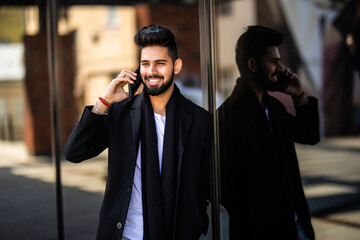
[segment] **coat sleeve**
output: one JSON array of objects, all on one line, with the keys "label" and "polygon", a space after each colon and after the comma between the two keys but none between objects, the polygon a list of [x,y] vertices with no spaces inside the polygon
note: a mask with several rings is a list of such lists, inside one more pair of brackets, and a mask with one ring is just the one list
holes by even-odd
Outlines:
[{"label": "coat sleeve", "polygon": [[80,162],[89,159],[98,155],[104,150],[108,147],[108,133],[106,123],[106,115],[98,115],[92,112],[91,113],[92,106],[87,106],[84,110],[79,122],[75,126],[72,131],[66,143],[64,150],[64,155],[66,159],[72,162]]},{"label": "coat sleeve", "polygon": [[293,119],[293,134],[295,142],[314,145],[320,141],[319,121],[318,106],[318,100],[314,97],[308,97],[308,104],[304,105],[299,105],[295,106],[296,110],[296,115]]}]

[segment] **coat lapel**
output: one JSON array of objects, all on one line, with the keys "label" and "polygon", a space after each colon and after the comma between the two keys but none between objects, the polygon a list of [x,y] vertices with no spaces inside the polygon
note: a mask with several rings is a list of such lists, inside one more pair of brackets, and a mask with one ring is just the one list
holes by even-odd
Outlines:
[{"label": "coat lapel", "polygon": [[141,128],[142,108],[142,104],[144,100],[143,94],[139,94],[141,95],[137,96],[131,107],[130,112],[130,118],[132,131],[133,141],[133,146],[137,146],[135,148],[135,156],[137,155],[137,151],[139,146],[140,134]]},{"label": "coat lapel", "polygon": [[178,183],[179,185],[180,178],[181,166],[182,162],[182,158],[186,142],[188,138],[190,128],[192,121],[192,108],[189,108],[183,96],[181,94],[179,98],[180,110],[179,131],[178,153],[178,165],[177,169]]},{"label": "coat lapel", "polygon": [[[185,98],[180,94],[179,99],[180,114],[179,127],[179,137],[177,149],[178,154],[177,175],[177,179],[176,196],[175,203],[174,224],[174,230],[175,228],[176,229],[177,217],[177,209],[179,198],[179,191],[181,171],[184,150],[186,142],[189,136],[190,127],[192,122],[192,110],[187,103]],[[175,234],[176,230],[174,232],[174,235]],[[174,240],[175,239],[175,235],[174,236]]]}]

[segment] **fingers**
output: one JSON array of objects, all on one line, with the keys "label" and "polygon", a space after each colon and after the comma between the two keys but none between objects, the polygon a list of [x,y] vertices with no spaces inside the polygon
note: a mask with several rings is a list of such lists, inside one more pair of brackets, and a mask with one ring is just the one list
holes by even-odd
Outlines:
[{"label": "fingers", "polygon": [[293,73],[288,67],[283,67],[283,72],[286,78],[287,78],[290,80],[288,85],[284,92],[284,93],[288,94],[292,96],[297,94],[298,93],[302,91],[300,80],[297,75],[298,74]]},{"label": "fingers", "polygon": [[117,76],[115,79],[123,80],[127,80],[128,82],[133,83],[133,80],[136,80],[137,76],[137,73],[134,72],[129,70],[122,70]]},{"label": "fingers", "polygon": [[132,71],[128,70],[123,70],[111,81],[113,82],[109,85],[113,85],[122,87],[126,85],[127,83],[134,84],[134,82],[137,78],[137,76],[138,74]]},{"label": "fingers", "polygon": [[125,92],[123,88],[127,83],[133,84],[135,79],[136,79],[137,74],[136,73],[129,70],[122,70],[111,82],[103,94],[103,98],[107,99],[110,104],[114,102],[118,102],[128,97],[128,93]]},{"label": "fingers", "polygon": [[294,79],[292,78],[296,77],[296,74],[292,73],[292,72],[289,68],[285,67],[283,70],[283,71],[285,74],[286,77],[287,75],[290,79]]}]

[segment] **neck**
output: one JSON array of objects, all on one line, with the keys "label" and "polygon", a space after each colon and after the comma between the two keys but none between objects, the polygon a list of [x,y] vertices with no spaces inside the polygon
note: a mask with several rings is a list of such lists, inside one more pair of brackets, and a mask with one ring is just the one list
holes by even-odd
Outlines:
[{"label": "neck", "polygon": [[152,105],[154,112],[163,116],[167,115],[166,114],[166,105],[168,102],[173,92],[174,88],[174,84],[172,84],[165,92],[157,96],[155,96],[149,95],[150,101]]}]

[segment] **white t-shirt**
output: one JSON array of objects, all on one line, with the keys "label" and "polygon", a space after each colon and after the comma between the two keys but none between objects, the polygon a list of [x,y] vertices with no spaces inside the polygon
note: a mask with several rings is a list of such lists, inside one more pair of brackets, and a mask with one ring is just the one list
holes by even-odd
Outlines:
[{"label": "white t-shirt", "polygon": [[265,112],[268,119],[269,120],[270,120],[269,117],[269,110],[266,108],[265,107]]},{"label": "white t-shirt", "polygon": [[161,175],[162,166],[163,148],[163,142],[164,138],[165,126],[166,117],[156,113],[154,113],[156,130],[157,136],[157,144],[158,148],[159,164],[160,173]]},{"label": "white t-shirt", "polygon": [[[143,225],[142,202],[142,196],[141,173],[141,142],[140,140],[135,170],[130,202],[127,216],[124,229],[123,236],[132,240],[138,240],[143,239],[143,232],[144,230]],[[159,161],[159,168],[161,174],[162,163],[163,147],[163,143],[166,117],[158,114],[154,112],[155,123],[157,136]]]}]

